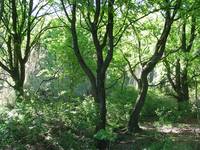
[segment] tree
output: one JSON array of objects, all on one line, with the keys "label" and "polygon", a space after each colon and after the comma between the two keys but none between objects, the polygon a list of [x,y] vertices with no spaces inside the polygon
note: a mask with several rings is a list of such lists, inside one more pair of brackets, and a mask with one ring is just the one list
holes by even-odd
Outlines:
[{"label": "tree", "polygon": [[7,82],[12,86],[16,92],[17,96],[22,96],[24,93],[24,85],[26,70],[26,64],[29,58],[31,51],[34,49],[43,33],[48,29],[48,25],[45,24],[44,16],[48,14],[47,12],[43,13],[41,12],[43,8],[47,7],[48,3],[42,0],[39,2],[41,3],[35,6],[34,7],[33,0],[18,0],[20,1],[12,0],[6,0],[0,5],[3,6],[4,4],[4,10],[2,14],[1,21],[1,28],[0,26],[1,34],[0,36],[1,40],[1,48],[0,46],[1,51],[0,66],[3,70],[7,72],[9,76],[14,80],[14,84]]},{"label": "tree", "polygon": [[[167,58],[164,60],[165,68],[166,66],[167,76],[168,80],[175,93],[175,94],[172,95],[177,99],[178,102],[184,102],[184,101],[188,102],[189,100],[189,85],[190,81],[189,76],[189,67],[192,61],[197,58],[197,55],[195,55],[191,54],[192,48],[197,35],[196,32],[197,25],[196,20],[196,16],[193,14],[192,16],[188,16],[182,19],[181,32],[181,38],[179,52],[179,58],[176,57],[176,64],[175,66],[171,64],[170,65],[169,59],[171,58]],[[186,32],[186,28],[190,28],[190,33],[188,33]],[[190,22],[190,27],[188,27],[189,25],[189,20]],[[174,71],[173,73],[173,69],[175,67]],[[176,44],[177,46],[177,42],[176,40]],[[177,54],[174,55],[177,56]]]},{"label": "tree", "polygon": [[136,131],[140,129],[138,124],[139,120],[139,116],[145,101],[148,89],[148,77],[149,73],[153,70],[156,65],[160,60],[162,57],[165,50],[167,39],[170,33],[171,27],[173,23],[178,10],[181,4],[181,0],[176,0],[174,6],[173,6],[172,2],[168,0],[166,0],[165,3],[165,9],[163,10],[165,14],[164,15],[165,20],[164,27],[160,36],[156,43],[153,55],[151,56],[149,60],[145,61],[145,63],[142,63],[141,75],[140,76],[138,80],[137,78],[138,83],[139,93],[135,104],[131,112],[130,117],[128,124],[128,128],[129,132],[131,132]]},{"label": "tree", "polygon": [[[66,28],[70,28],[72,39],[72,44],[73,50],[81,67],[89,79],[91,84],[92,90],[92,94],[94,98],[97,108],[97,116],[96,129],[95,134],[102,130],[105,130],[106,126],[106,88],[105,90],[106,72],[113,57],[114,41],[113,32],[114,4],[114,0],[103,1],[97,0],[93,2],[89,1],[83,1],[80,3],[75,0],[72,2],[68,1],[68,5],[70,6],[70,15],[65,3],[64,0],[61,0],[61,3],[68,21],[71,25]],[[86,61],[81,52],[79,45],[79,41],[81,40],[77,35],[77,15],[84,16],[79,20],[81,21],[85,20],[86,27],[83,27],[87,29],[91,35],[94,46],[96,58],[96,73],[94,73],[92,69],[87,65]],[[107,145],[106,146],[106,141],[102,140],[97,140],[97,147],[100,149],[105,149]],[[101,33],[104,32],[104,34]]]}]

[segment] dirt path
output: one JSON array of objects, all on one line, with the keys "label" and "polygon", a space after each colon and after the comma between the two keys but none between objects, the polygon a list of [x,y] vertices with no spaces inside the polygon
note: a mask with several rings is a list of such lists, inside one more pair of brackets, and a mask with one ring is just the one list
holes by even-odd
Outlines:
[{"label": "dirt path", "polygon": [[154,123],[152,123],[148,122],[141,125],[143,131],[134,135],[128,135],[124,133],[119,134],[119,138],[116,143],[112,144],[111,148],[109,149],[118,150],[163,150],[200,150],[200,124],[179,124],[159,125],[154,125]]}]

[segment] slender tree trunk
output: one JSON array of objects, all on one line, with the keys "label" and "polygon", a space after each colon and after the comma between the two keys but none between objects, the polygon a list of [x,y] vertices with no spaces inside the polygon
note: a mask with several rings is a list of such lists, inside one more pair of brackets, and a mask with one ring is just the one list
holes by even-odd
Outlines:
[{"label": "slender tree trunk", "polygon": [[142,74],[141,77],[139,88],[139,92],[136,102],[135,106],[132,111],[130,117],[130,119],[128,123],[128,131],[131,132],[136,132],[140,130],[139,126],[138,122],[139,124],[139,116],[142,109],[144,105],[146,97],[148,90],[148,85],[147,74]]}]

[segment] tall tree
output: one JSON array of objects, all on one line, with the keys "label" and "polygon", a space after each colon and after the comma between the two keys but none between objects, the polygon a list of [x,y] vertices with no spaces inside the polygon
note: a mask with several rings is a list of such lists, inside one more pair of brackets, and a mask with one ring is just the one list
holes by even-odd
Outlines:
[{"label": "tall tree", "polygon": [[26,64],[29,58],[31,52],[35,47],[44,31],[47,30],[48,26],[46,26],[44,20],[44,16],[48,14],[46,11],[42,14],[42,9],[47,6],[48,2],[40,0],[40,4],[34,6],[33,0],[4,0],[4,10],[2,14],[1,21],[1,33],[0,38],[2,42],[0,48],[1,52],[0,59],[0,67],[7,72],[14,82],[14,84],[7,82],[12,86],[16,92],[17,96],[23,95],[24,91],[24,85],[26,69]]},{"label": "tall tree", "polygon": [[165,50],[167,39],[170,33],[171,27],[173,23],[178,10],[181,4],[181,0],[176,0],[174,5],[173,2],[174,1],[166,0],[164,4],[165,4],[164,8],[166,8],[161,11],[165,13],[164,14],[165,21],[163,29],[161,34],[156,43],[153,55],[152,55],[148,61],[145,61],[145,63],[142,63],[142,67],[139,79],[137,79],[139,92],[136,102],[131,112],[130,117],[128,124],[128,128],[129,132],[131,132],[136,131],[140,129],[138,124],[139,120],[139,116],[144,104],[146,97],[148,89],[148,77],[149,73],[153,70],[156,65],[160,60],[162,57]]},{"label": "tall tree", "polygon": [[[113,57],[114,41],[113,32],[114,4],[114,0],[103,1],[99,0],[91,1],[82,1],[82,4],[78,1],[74,0],[71,3],[69,0],[67,5],[64,0],[60,0],[62,5],[66,16],[70,25],[66,27],[70,29],[72,38],[72,44],[74,52],[81,67],[89,79],[91,84],[92,90],[92,94],[94,98],[97,108],[97,116],[96,129],[95,133],[96,133],[102,130],[105,130],[106,126],[106,112],[107,114],[106,105],[106,88],[105,90],[106,72]],[[84,26],[85,29],[90,33],[94,47],[95,52],[96,64],[96,72],[93,71],[86,62],[86,60],[81,52],[80,48],[79,43],[81,39],[77,35],[77,18],[81,18],[79,23]],[[100,149],[105,149],[107,145],[105,140],[97,140],[97,147]],[[70,6],[70,10],[68,9],[66,5]],[[85,24],[82,23],[83,19],[85,22]]]}]

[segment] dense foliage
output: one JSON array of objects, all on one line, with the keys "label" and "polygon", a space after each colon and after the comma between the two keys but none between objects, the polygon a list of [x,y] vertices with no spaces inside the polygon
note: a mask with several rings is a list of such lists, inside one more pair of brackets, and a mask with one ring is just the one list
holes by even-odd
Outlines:
[{"label": "dense foliage", "polygon": [[[200,38],[200,17],[199,12],[200,4],[198,0],[127,0],[123,1],[115,0],[29,0],[1,0],[0,5],[0,138],[0,149],[50,149],[54,150],[83,149],[183,149],[200,149],[199,138],[200,107],[199,90],[200,72],[199,68],[200,58],[199,42]],[[170,132],[164,133],[169,127],[173,128]]]}]

